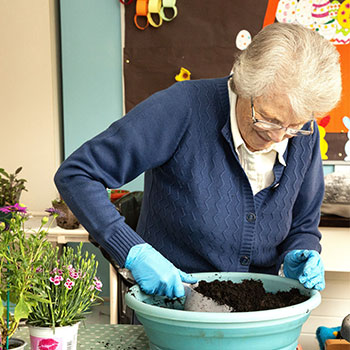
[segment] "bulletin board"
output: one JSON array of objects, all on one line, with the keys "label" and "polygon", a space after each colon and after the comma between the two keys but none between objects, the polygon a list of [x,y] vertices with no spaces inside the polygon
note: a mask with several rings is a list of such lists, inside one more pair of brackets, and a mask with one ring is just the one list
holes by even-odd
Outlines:
[{"label": "bulletin board", "polygon": [[[181,68],[185,69],[187,78],[195,79],[225,77],[230,73],[235,55],[248,46],[251,39],[265,26],[277,21],[303,24],[323,35],[336,46],[341,56],[343,87],[343,95],[340,104],[318,123],[321,135],[321,152],[323,160],[334,161],[350,161],[350,143],[349,139],[350,129],[349,109],[350,99],[350,30],[342,21],[350,12],[350,0],[336,1],[330,2],[326,0],[232,0],[228,1],[202,0],[180,0],[176,2],[177,16],[170,21],[165,21],[158,27],[148,26],[143,30],[136,27],[134,20],[136,10],[137,0],[125,5],[125,33],[123,67],[124,72],[125,110],[129,110],[155,92],[166,88],[173,84],[182,73]],[[139,23],[146,26],[147,18],[139,18]],[[153,14],[154,23],[159,24],[159,16]],[[165,13],[169,18],[175,13]]]}]

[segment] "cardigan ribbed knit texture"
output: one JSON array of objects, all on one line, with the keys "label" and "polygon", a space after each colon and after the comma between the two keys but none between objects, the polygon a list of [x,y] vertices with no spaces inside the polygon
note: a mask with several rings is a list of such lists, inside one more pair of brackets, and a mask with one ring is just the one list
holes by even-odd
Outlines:
[{"label": "cardigan ribbed knit texture", "polygon": [[[284,157],[288,166],[282,166],[277,159],[274,168],[275,179],[272,185],[253,196],[252,190],[235,152],[230,129],[230,112],[226,78],[180,82],[153,95],[138,105],[125,116],[111,125],[108,129],[83,145],[63,162],[55,177],[55,181],[61,195],[86,229],[109,253],[122,267],[131,246],[147,242],[160,252],[176,266],[187,272],[214,271],[246,271],[270,273],[277,273],[287,251],[294,249],[312,249],[320,251],[320,233],[318,229],[320,210],[324,189],[322,164],[319,148],[319,138],[317,125],[312,136],[290,138]],[[144,172],[145,176],[143,204],[136,233],[128,226],[108,199],[105,188],[119,188]]]}]

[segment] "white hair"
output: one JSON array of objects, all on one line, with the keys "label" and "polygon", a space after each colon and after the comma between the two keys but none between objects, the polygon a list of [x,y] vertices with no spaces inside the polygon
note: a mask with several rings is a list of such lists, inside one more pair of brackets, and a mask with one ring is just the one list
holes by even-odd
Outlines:
[{"label": "white hair", "polygon": [[325,114],[335,107],[341,96],[341,77],[339,55],[336,49],[332,44],[317,33],[300,25],[290,24],[274,23],[261,30],[253,39],[250,45],[236,59],[233,66],[233,79],[232,88],[236,94],[245,98],[254,98],[260,96],[270,96],[277,93],[287,95],[294,111],[298,116],[311,119],[313,114]]}]

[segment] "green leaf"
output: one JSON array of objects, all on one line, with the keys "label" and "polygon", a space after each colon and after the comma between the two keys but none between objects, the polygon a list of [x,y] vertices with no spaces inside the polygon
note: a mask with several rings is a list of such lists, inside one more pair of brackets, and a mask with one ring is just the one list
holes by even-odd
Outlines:
[{"label": "green leaf", "polygon": [[20,167],[15,171],[15,175],[17,175],[22,169],[22,167]]},{"label": "green leaf", "polygon": [[28,299],[29,298],[30,298],[43,303],[48,303],[49,305],[50,301],[47,299],[45,299],[45,298],[35,294],[30,293],[26,293]]},{"label": "green leaf", "polygon": [[15,307],[14,317],[16,322],[18,322],[22,319],[23,319],[27,318],[31,310],[30,305],[26,302],[24,300],[23,296],[21,296],[18,303]]}]

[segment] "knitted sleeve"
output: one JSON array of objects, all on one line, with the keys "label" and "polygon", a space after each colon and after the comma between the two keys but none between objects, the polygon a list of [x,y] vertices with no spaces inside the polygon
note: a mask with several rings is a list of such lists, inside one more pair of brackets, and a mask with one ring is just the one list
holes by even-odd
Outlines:
[{"label": "knitted sleeve", "polygon": [[320,238],[321,240],[321,234],[318,228],[320,217],[320,208],[322,203],[324,192],[324,182],[322,162],[320,153],[319,136],[318,128],[315,121],[314,127],[315,131],[312,137],[313,146],[311,158],[301,186],[293,208],[293,215],[291,228],[287,237],[278,248],[281,253],[280,262],[282,263],[285,255],[288,251],[296,249],[307,249],[321,251]]},{"label": "knitted sleeve", "polygon": [[186,82],[174,84],[166,90],[156,93],[130,111],[126,116],[115,122],[105,131],[85,143],[68,158],[61,165],[55,176],[55,183],[61,195],[81,223],[97,242],[122,266],[131,247],[136,244],[144,243],[141,237],[128,226],[108,198],[106,188],[119,188],[145,171],[163,164],[173,155],[186,130],[191,111],[186,93]]}]

